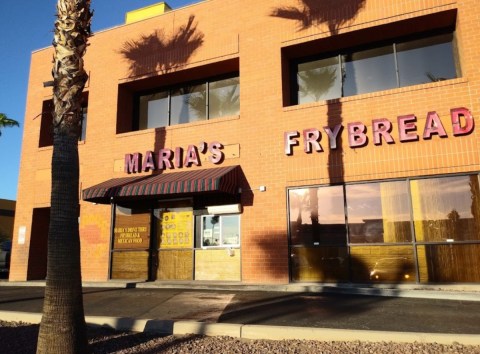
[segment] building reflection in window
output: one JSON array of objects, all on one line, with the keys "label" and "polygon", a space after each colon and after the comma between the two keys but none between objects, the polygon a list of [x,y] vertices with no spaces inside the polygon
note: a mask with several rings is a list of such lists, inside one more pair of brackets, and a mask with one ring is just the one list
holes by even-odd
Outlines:
[{"label": "building reflection in window", "polygon": [[410,225],[410,217],[408,191],[408,186],[406,181],[394,181],[392,182],[387,182],[360,184],[346,186],[346,199],[348,215],[348,223],[349,239],[350,243],[387,243],[410,242],[412,241]]},{"label": "building reflection in window", "polygon": [[480,200],[478,175],[460,176],[414,180],[410,181],[412,199],[414,227],[417,241],[434,242],[446,242],[480,240],[478,227],[480,220]]},{"label": "building reflection in window", "polygon": [[314,186],[289,190],[290,250],[291,276],[293,281],[303,281],[406,282],[480,282],[480,190],[479,175],[448,176],[408,180],[350,184],[343,186]]},{"label": "building reflection in window", "polygon": [[292,240],[292,244],[315,245],[323,244],[336,245],[346,245],[345,215],[343,197],[343,186],[329,186],[327,187],[317,187],[297,189],[289,191],[290,201],[290,216]]}]

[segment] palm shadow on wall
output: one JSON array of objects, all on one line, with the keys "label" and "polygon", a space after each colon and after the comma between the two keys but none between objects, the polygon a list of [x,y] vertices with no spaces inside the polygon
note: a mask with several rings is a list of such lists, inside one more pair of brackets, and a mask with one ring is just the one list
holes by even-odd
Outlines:
[{"label": "palm shadow on wall", "polygon": [[[330,34],[329,40],[334,41],[341,28],[353,22],[366,5],[366,0],[298,0],[298,6],[279,6],[271,10],[270,16],[296,22],[298,32],[312,28],[326,25]],[[307,93],[316,101],[326,100],[327,112],[327,125],[332,131],[336,125],[342,124],[342,102],[338,99],[343,96],[343,88],[339,95],[332,99],[324,98],[335,83],[335,80],[341,80],[342,87],[345,78],[343,68],[337,67],[343,72],[333,71],[327,67],[308,73],[312,77],[306,78],[304,73],[297,72],[297,87],[299,97]],[[329,183],[335,184],[344,182],[344,153],[345,149],[342,139],[342,130],[337,137],[336,148],[328,148],[328,171]],[[322,239],[328,239],[329,235],[322,234],[322,226],[318,220],[322,218],[318,211],[323,203],[316,194],[316,190],[312,189],[314,195],[310,194],[310,220],[304,222],[311,225],[311,239],[321,244]],[[367,266],[361,260],[350,256],[350,280],[354,273],[368,274]],[[316,257],[315,252],[308,252],[304,261],[308,264],[318,264],[316,260],[308,257]],[[332,280],[335,276],[336,282],[345,282],[346,278],[338,277],[335,271],[330,274],[324,276]],[[294,56],[300,54],[294,54],[292,59],[301,59]],[[304,224],[300,219],[294,222]],[[344,246],[348,246],[346,238]],[[341,44],[336,47],[341,49]],[[323,270],[328,273],[328,269]]]},{"label": "palm shadow on wall", "polygon": [[204,34],[197,30],[197,24],[195,21],[195,16],[191,15],[186,24],[179,27],[174,33],[169,36],[166,35],[164,30],[156,30],[152,33],[147,35],[141,35],[138,39],[126,41],[119,52],[129,62],[129,76],[138,76],[156,72],[163,74],[182,67],[186,65],[191,57],[203,43],[204,39]]},{"label": "palm shadow on wall", "polygon": [[[128,82],[122,85],[119,91],[119,106],[118,111],[121,116],[118,120],[122,122],[117,128],[117,132],[125,132],[139,130],[139,96],[145,92],[152,92],[147,101],[155,100],[154,94],[160,90],[165,90],[173,85],[184,84],[185,80],[189,80],[188,70],[183,70],[190,62],[194,54],[204,44],[204,34],[198,30],[198,24],[194,15],[190,15],[187,21],[169,33],[163,29],[158,29],[149,34],[143,34],[134,39],[124,42],[118,52],[128,64]],[[167,134],[165,127],[160,126],[155,128],[155,135],[152,150],[154,154],[164,148],[175,150],[174,146],[166,146]],[[148,263],[150,264],[148,276],[149,280],[156,280],[158,276],[159,254],[155,247],[150,252]],[[155,238],[152,243],[160,245],[161,240],[156,236],[162,234],[162,230],[157,230],[151,236]],[[153,170],[152,174],[161,174],[164,170]],[[158,160],[155,165],[157,169]]]},{"label": "palm shadow on wall", "polygon": [[[323,25],[327,25],[331,36],[338,35],[340,28],[351,23],[364,8],[367,0],[298,0],[298,7],[290,6],[279,7],[272,9],[270,16],[296,21],[299,32],[300,31]],[[340,132],[337,139],[337,149],[329,149],[328,166],[329,178],[331,183],[340,183],[344,181],[344,176],[342,132]],[[321,74],[316,80],[308,80],[311,82],[317,82],[324,81],[324,84],[318,84],[313,88],[311,83],[307,90],[311,90],[317,99],[323,95],[330,89],[334,82],[335,78],[335,73],[323,72],[323,78]],[[342,123],[342,103],[338,100],[327,100],[327,124],[332,130],[335,125]],[[344,81],[344,73],[337,72],[336,75],[341,76],[341,80]],[[303,79],[299,76],[299,80]]]},{"label": "palm shadow on wall", "polygon": [[280,7],[273,9],[270,15],[276,17],[293,20],[297,22],[299,30],[304,30],[314,26],[318,26],[324,24],[328,26],[331,35],[338,34],[338,29],[352,21],[365,6],[366,0],[298,0],[299,5],[296,7],[290,6]]}]

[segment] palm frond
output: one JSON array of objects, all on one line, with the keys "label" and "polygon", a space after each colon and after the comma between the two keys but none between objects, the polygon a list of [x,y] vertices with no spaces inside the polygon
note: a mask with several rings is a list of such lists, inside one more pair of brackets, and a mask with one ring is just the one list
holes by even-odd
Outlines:
[{"label": "palm frond", "polygon": [[0,137],[1,135],[1,128],[8,127],[19,126],[19,122],[13,119],[8,118],[4,113],[0,113]]}]

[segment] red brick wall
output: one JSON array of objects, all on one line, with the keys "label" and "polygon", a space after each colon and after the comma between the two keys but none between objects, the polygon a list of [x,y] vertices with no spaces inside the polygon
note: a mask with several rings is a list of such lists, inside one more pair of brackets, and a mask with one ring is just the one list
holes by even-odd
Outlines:
[{"label": "red brick wall", "polygon": [[[164,146],[170,148],[217,140],[226,145],[240,144],[240,157],[225,159],[223,166],[240,164],[248,182],[243,188],[254,190],[244,193],[242,223],[242,280],[247,283],[261,282],[274,283],[288,283],[288,259],[286,187],[330,183],[330,181],[354,181],[471,171],[479,170],[478,132],[462,137],[453,137],[449,119],[450,108],[468,107],[476,119],[479,114],[480,67],[477,54],[480,48],[477,0],[400,0],[396,1],[368,0],[355,16],[351,10],[360,0],[351,0],[352,5],[326,12],[320,17],[336,21],[333,26],[317,21],[308,22],[304,29],[297,21],[270,16],[279,2],[245,0],[241,1],[211,0],[140,22],[97,33],[91,39],[85,64],[90,73],[87,139],[79,145],[82,189],[110,178],[124,176],[123,172],[114,172],[115,161],[122,160],[125,153],[146,151]],[[332,27],[340,36],[371,28],[378,34],[376,27],[454,9],[458,11],[456,27],[463,76],[458,79],[343,98],[336,101],[284,107],[282,89],[282,48],[309,42],[317,44],[330,36]],[[116,135],[118,85],[146,77],[157,78],[157,83],[167,82],[189,69],[202,70],[206,65],[239,57],[241,89],[240,116],[169,127],[159,134],[154,129]],[[51,97],[51,89],[41,86],[50,79],[52,50],[46,49],[33,53],[28,92],[15,228],[15,239],[20,226],[27,226],[26,242],[22,246],[14,242],[10,280],[25,280],[27,271],[32,208],[49,206],[51,148],[38,148],[40,126],[42,102]],[[284,131],[323,128],[328,120],[344,124],[360,121],[368,125],[374,118],[387,118],[394,123],[399,115],[416,114],[420,133],[428,111],[436,111],[444,123],[449,137],[399,144],[395,122],[392,135],[397,142],[392,145],[373,146],[372,140],[365,148],[349,149],[345,131],[343,137],[344,148],[330,154],[323,138],[324,153],[304,154],[298,147],[292,157],[284,155],[283,136]],[[80,224],[82,243],[83,279],[88,280],[105,280],[108,276],[108,260],[110,236],[110,206],[82,202]],[[143,56],[142,62],[147,68],[138,77],[130,77],[128,63],[119,52],[126,41],[136,40],[157,30],[168,38],[185,23],[193,14],[196,34],[201,34],[202,43],[185,62],[185,47],[176,47],[168,51],[156,51]],[[301,1],[284,0],[281,6],[301,8]],[[261,185],[267,186],[266,193],[255,190]],[[155,68],[150,64],[156,61],[166,64]],[[410,30],[394,26],[392,32]],[[208,162],[202,168],[213,167]]]}]

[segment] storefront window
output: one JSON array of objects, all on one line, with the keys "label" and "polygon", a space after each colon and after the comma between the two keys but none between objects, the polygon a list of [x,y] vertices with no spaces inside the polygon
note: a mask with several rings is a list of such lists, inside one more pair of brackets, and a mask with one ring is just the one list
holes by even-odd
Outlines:
[{"label": "storefront window", "polygon": [[418,261],[419,265],[420,281],[423,282],[480,282],[480,244],[434,244],[432,245],[421,245],[417,246]]},{"label": "storefront window", "polygon": [[410,211],[408,193],[408,185],[406,181],[395,181],[393,182],[386,182],[349,185],[345,186],[346,192],[346,199],[348,215],[348,219],[349,243],[387,243],[412,242],[410,218]]},{"label": "storefront window", "polygon": [[480,191],[478,175],[460,176],[414,180],[410,181],[414,226],[417,241],[432,242],[448,242],[480,240]]},{"label": "storefront window", "polygon": [[148,248],[150,244],[150,209],[133,209],[116,205],[116,211],[114,233],[114,237],[113,249],[129,249]]},{"label": "storefront window", "polygon": [[349,277],[349,264],[348,247],[342,247],[327,246],[323,247],[305,247],[300,246],[292,248],[290,253],[292,274],[292,281],[307,282],[335,282],[348,281]]},{"label": "storefront window", "polygon": [[[289,189],[288,194],[290,233],[290,265],[292,281],[311,281],[396,282],[480,282],[480,186],[479,175],[473,174],[394,181],[350,184],[343,186],[332,186]],[[345,240],[348,229],[348,244]],[[344,244],[340,244],[343,236]]]},{"label": "storefront window", "polygon": [[240,246],[240,217],[237,215],[204,215],[202,218],[202,247],[209,247],[216,246],[220,247],[225,246],[229,247],[234,246]]},{"label": "storefront window", "polygon": [[115,223],[113,231],[113,243],[111,273],[111,279],[148,279],[148,264],[150,241],[150,227],[151,213],[149,209],[135,209],[119,206],[117,205],[115,209]]},{"label": "storefront window", "polygon": [[158,244],[157,248],[161,249],[184,248],[193,248],[193,243],[194,239],[193,234],[193,209],[188,207],[186,208],[159,208],[154,210],[154,214],[157,231],[157,240]]},{"label": "storefront window", "polygon": [[291,243],[294,245],[306,245],[317,246],[321,244],[338,245],[346,245],[346,239],[345,217],[343,191],[343,186],[330,186],[326,187],[313,187],[309,188],[293,189],[289,191],[289,211],[290,221]]},{"label": "storefront window", "polygon": [[412,246],[356,246],[350,248],[352,277],[352,281],[357,282],[416,282],[415,260]]}]

